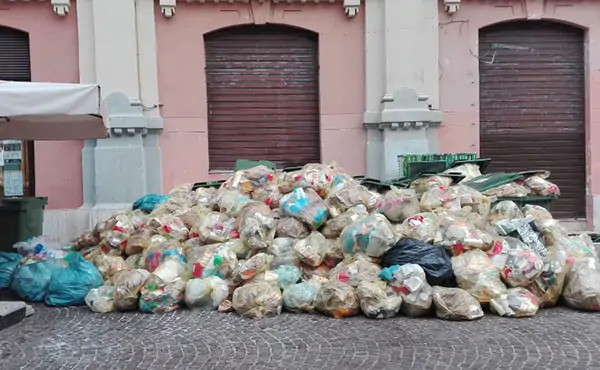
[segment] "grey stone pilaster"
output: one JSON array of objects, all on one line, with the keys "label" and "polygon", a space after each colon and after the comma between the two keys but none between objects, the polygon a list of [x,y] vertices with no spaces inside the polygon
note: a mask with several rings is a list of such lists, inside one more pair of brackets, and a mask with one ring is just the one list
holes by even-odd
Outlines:
[{"label": "grey stone pilaster", "polygon": [[84,199],[84,206],[96,209],[104,209],[108,210],[128,207],[137,198],[151,192],[160,192],[162,188],[162,166],[160,149],[158,143],[158,134],[163,126],[162,119],[158,117],[146,117],[140,104],[132,103],[123,93],[112,93],[104,99],[105,118],[110,129],[110,137],[106,139],[92,140],[86,141],[82,152]]}]

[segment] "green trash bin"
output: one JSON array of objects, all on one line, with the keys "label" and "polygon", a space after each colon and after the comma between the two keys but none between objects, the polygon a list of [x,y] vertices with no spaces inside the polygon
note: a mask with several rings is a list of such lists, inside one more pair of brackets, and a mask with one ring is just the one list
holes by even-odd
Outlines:
[{"label": "green trash bin", "polygon": [[15,243],[26,240],[32,237],[36,237],[42,235],[43,231],[43,222],[44,218],[43,213],[48,200],[46,197],[19,197],[17,198],[5,198],[0,201],[0,251],[13,251],[12,247]]}]

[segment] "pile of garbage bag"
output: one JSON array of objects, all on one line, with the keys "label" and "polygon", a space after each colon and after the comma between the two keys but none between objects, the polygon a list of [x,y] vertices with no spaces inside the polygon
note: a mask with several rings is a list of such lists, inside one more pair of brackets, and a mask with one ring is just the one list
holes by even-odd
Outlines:
[{"label": "pile of garbage bag", "polygon": [[[86,305],[96,313],[137,311],[159,313],[182,309],[232,311],[250,319],[278,315],[284,310],[295,313],[321,313],[338,319],[361,314],[374,319],[387,319],[401,314],[411,317],[435,316],[445,320],[475,320],[484,316],[484,310],[505,317],[534,316],[539,310],[563,302],[574,309],[600,311],[600,261],[588,234],[571,235],[547,210],[534,204],[521,207],[512,201],[498,201],[497,194],[512,192],[558,195],[559,191],[544,172],[529,176],[525,181],[483,194],[466,185],[453,183],[453,177],[429,176],[414,181],[407,189],[370,190],[336,165],[308,164],[297,171],[278,173],[264,166],[238,171],[218,188],[197,188],[185,183],[166,194],[150,194],[133,203],[131,210],[103,220],[65,246],[45,236],[18,243],[14,253],[0,253],[0,289],[11,289],[26,301],[43,302],[51,306]],[[472,179],[480,171],[472,165],[464,165],[464,175]]]}]

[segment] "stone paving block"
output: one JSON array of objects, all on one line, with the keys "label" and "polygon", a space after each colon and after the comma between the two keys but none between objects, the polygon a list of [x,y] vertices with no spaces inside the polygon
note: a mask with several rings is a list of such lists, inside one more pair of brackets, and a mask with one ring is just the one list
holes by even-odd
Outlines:
[{"label": "stone paving block", "polygon": [[27,305],[23,302],[5,301],[0,303],[0,330],[2,330],[18,323],[24,319],[27,313]]},{"label": "stone paving block", "polygon": [[337,320],[319,315],[287,314],[258,321],[243,319],[236,315],[184,310],[175,313],[159,314],[126,313],[94,314],[87,307],[49,308],[43,305],[34,305],[35,315],[22,322],[7,328],[0,333],[0,370],[25,369],[207,369],[242,370],[275,369],[288,370],[325,369],[329,370],[408,369],[600,369],[600,313],[579,312],[561,307],[542,310],[534,318],[520,319],[501,318],[488,313],[481,320],[470,322],[452,322],[429,318],[414,319],[399,317],[388,320],[374,320],[358,317]]}]

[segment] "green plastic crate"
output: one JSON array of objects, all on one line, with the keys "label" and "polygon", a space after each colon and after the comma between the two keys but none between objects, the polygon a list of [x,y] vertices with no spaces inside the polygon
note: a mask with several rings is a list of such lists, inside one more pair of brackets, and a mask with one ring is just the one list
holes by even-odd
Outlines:
[{"label": "green plastic crate", "polygon": [[477,159],[477,155],[474,153],[450,153],[448,154],[428,154],[408,155],[400,156],[402,159],[402,169],[404,177],[415,179],[424,173],[439,173],[445,171],[456,162],[461,161],[469,161]]},{"label": "green plastic crate", "polygon": [[498,197],[494,204],[503,201],[512,201],[520,207],[527,205],[535,205],[540,206],[546,209],[546,210],[550,211],[550,206],[552,201],[557,198],[549,196],[529,196],[525,197]]},{"label": "green plastic crate", "polygon": [[521,179],[523,176],[518,173],[513,173],[498,172],[494,173],[486,174],[462,183],[480,192],[484,192],[490,189]]},{"label": "green plastic crate", "polygon": [[12,247],[15,243],[39,236],[43,234],[44,210],[48,199],[45,197],[20,197],[16,198],[5,198],[0,201],[0,251],[13,251]]},{"label": "green plastic crate", "polygon": [[436,161],[421,161],[409,162],[403,169],[403,174],[405,178],[415,179],[419,177],[425,173],[439,173],[445,171],[447,167],[446,161],[442,160]]}]

